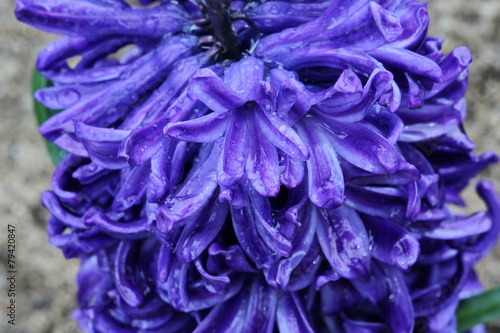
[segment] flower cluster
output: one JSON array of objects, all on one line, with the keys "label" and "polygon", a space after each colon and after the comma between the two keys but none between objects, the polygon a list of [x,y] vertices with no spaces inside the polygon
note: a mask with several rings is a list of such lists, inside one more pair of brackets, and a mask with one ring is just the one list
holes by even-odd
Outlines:
[{"label": "flower cluster", "polygon": [[[17,19],[40,29],[65,36],[43,49],[36,66],[55,85],[38,91],[34,97],[48,108],[64,110],[41,125],[42,135],[68,153],[53,173],[52,190],[42,193],[42,202],[52,215],[48,223],[49,240],[69,258],[77,257],[83,262],[77,280],[79,309],[73,313],[85,332],[356,332],[450,332],[456,330],[455,310],[460,300],[481,290],[472,267],[494,246],[500,230],[500,203],[490,182],[481,181],[476,188],[489,209],[466,217],[454,214],[449,205],[464,205],[459,195],[473,177],[499,158],[491,152],[476,156],[462,126],[466,113],[465,93],[471,54],[463,46],[445,56],[440,50],[443,39],[427,36],[428,17],[425,4],[414,0],[299,0],[289,1],[141,0],[134,6],[123,0],[17,0]],[[68,66],[68,59],[79,55],[77,66]]]}]

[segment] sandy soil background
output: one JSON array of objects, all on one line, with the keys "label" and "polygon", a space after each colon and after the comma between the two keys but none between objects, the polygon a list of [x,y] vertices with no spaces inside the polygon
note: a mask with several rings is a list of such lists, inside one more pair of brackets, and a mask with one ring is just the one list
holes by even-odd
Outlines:
[{"label": "sandy soil background", "polygon": [[[79,332],[77,326],[68,316],[75,305],[74,279],[79,265],[75,260],[66,261],[60,252],[48,244],[45,224],[48,214],[39,203],[39,192],[50,187],[50,178],[53,168],[35,124],[30,95],[30,77],[36,55],[47,43],[55,38],[18,23],[13,14],[14,0],[2,0],[0,4],[0,220],[2,226],[0,232],[0,307],[6,309],[6,281],[5,277],[7,224],[15,225],[17,240],[17,317],[15,329],[6,323],[4,310],[0,311],[0,331],[21,333],[68,333]],[[447,52],[458,46],[465,45],[469,47],[475,59],[470,69],[470,86],[468,94],[469,113],[466,128],[473,141],[477,143],[477,152],[492,150],[500,154],[500,59],[500,0],[430,0],[429,9],[432,21],[430,28],[431,34],[446,38],[445,48]],[[481,280],[487,288],[500,283],[500,245],[478,268]],[[480,176],[496,182],[496,188],[500,191],[500,166],[494,166]],[[471,188],[465,195],[472,211],[484,208]],[[500,321],[489,325],[489,332],[500,332]]]}]

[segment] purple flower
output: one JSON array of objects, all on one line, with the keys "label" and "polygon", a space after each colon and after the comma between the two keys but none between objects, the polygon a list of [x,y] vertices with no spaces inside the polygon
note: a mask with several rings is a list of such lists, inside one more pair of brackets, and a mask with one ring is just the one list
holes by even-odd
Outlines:
[{"label": "purple flower", "polygon": [[222,149],[217,168],[217,180],[220,185],[227,187],[233,186],[246,178],[262,196],[278,196],[280,184],[278,148],[283,152],[282,156],[303,160],[309,158],[309,153],[297,134],[284,120],[271,112],[273,99],[271,85],[263,80],[265,67],[263,62],[253,57],[248,57],[230,66],[224,74],[225,83],[214,73],[208,70],[199,70],[192,79],[188,94],[191,98],[200,100],[213,112],[202,117],[183,122],[169,123],[164,130],[165,134],[178,140],[190,142],[212,142],[223,137]]},{"label": "purple flower", "polygon": [[[49,240],[69,258],[78,257],[83,264],[77,279],[79,308],[72,314],[85,332],[380,332],[448,332],[456,330],[455,310],[460,300],[480,291],[473,267],[494,246],[500,231],[500,202],[490,182],[481,181],[476,188],[489,209],[464,217],[451,212],[450,204],[465,204],[459,196],[470,180],[499,157],[489,151],[480,156],[473,154],[474,145],[463,132],[469,51],[461,46],[446,56],[440,51],[443,40],[426,35],[429,20],[425,4],[414,0],[366,1],[329,0],[317,1],[160,1],[157,5],[145,0],[137,7],[120,0],[39,1],[17,0],[16,15],[20,20],[46,31],[65,35],[41,52],[36,66],[55,86],[37,91],[34,97],[48,108],[64,110],[41,125],[41,134],[69,153],[55,169],[51,190],[42,193],[42,202],[52,215],[48,222]],[[72,68],[66,60],[77,55],[82,59]]]}]

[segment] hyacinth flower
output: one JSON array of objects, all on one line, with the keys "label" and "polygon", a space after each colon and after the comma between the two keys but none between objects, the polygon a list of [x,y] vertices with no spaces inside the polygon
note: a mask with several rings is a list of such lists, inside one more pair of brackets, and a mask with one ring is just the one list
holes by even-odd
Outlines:
[{"label": "hyacinth flower", "polygon": [[[51,214],[48,224],[49,241],[68,258],[78,258],[83,263],[77,278],[79,308],[72,313],[84,332],[448,332],[457,330],[456,309],[461,301],[481,291],[473,266],[493,248],[500,231],[500,202],[490,182],[480,181],[476,188],[488,209],[464,217],[453,213],[450,205],[465,205],[459,195],[473,177],[499,158],[493,153],[473,154],[474,145],[463,130],[467,81],[470,53],[463,46],[446,55],[441,52],[443,40],[427,35],[429,19],[425,4],[414,0],[366,1],[327,0],[321,1],[140,1],[136,6],[121,0],[17,0],[17,19],[40,29],[65,36],[48,46],[39,55],[36,68],[54,85],[37,91],[34,97],[48,109],[62,110],[39,127],[43,136],[68,153],[54,170],[50,191],[42,192],[42,202]],[[68,66],[68,58],[82,57],[75,67]],[[479,325],[472,332],[485,330]]]}]

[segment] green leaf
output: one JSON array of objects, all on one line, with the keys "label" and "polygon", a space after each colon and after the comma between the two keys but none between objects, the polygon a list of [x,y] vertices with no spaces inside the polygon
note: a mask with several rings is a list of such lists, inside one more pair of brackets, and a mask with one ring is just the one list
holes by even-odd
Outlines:
[{"label": "green leaf", "polygon": [[458,322],[458,331],[462,332],[480,324],[486,323],[492,320],[500,317],[500,285],[494,288],[483,292],[468,299],[462,300],[456,312]]},{"label": "green leaf", "polygon": [[[39,126],[48,119],[59,112],[61,110],[52,110],[47,108],[38,102],[33,98],[34,111],[38,125]],[[32,76],[32,94],[34,94],[37,90],[48,87],[53,86],[52,82],[48,80],[41,75],[35,67]],[[51,142],[44,140],[49,154],[51,158],[56,166],[67,153],[57,147]]]}]

